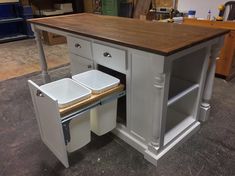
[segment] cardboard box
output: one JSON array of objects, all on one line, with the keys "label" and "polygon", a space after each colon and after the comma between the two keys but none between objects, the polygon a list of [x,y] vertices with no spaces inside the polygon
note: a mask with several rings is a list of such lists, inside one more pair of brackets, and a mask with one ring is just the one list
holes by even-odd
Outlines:
[{"label": "cardboard box", "polygon": [[55,34],[48,32],[44,31],[42,32],[43,40],[44,42],[49,45],[53,45],[67,43],[66,37]]},{"label": "cardboard box", "polygon": [[24,7],[26,5],[30,5],[29,0],[21,0],[19,1]]}]

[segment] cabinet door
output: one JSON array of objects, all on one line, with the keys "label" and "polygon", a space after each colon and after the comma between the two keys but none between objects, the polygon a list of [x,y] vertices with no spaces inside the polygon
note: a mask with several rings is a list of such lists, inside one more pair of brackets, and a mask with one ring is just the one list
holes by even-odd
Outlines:
[{"label": "cabinet door", "polygon": [[64,136],[62,127],[60,119],[60,115],[58,109],[58,104],[56,100],[54,100],[41,91],[39,86],[37,86],[34,82],[30,81],[28,81],[29,86],[33,102],[36,115],[36,117],[42,139],[45,144],[64,165],[67,169],[69,167],[68,160],[67,151],[64,140]]},{"label": "cabinet door", "polygon": [[93,61],[87,59],[74,54],[70,53],[70,61],[71,67],[70,65],[71,69],[71,74],[74,75],[93,69],[94,66]]},{"label": "cabinet door", "polygon": [[227,76],[225,77],[229,76],[234,73],[233,67],[233,63],[235,59],[234,60],[235,46],[235,31],[231,31],[230,33],[226,35],[223,48],[222,47],[221,52],[218,60],[217,61],[216,73],[222,75]]}]

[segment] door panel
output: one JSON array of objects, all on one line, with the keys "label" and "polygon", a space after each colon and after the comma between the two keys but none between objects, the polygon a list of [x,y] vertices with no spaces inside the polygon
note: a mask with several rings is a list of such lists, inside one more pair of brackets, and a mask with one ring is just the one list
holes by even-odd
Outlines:
[{"label": "door panel", "polygon": [[40,87],[30,80],[28,82],[33,102],[37,120],[41,135],[41,137],[43,141],[47,146],[56,156],[64,165],[67,169],[69,166],[67,152],[64,140],[64,136],[62,127],[60,119],[60,115],[58,109],[58,104],[56,100],[54,100],[40,90]]}]

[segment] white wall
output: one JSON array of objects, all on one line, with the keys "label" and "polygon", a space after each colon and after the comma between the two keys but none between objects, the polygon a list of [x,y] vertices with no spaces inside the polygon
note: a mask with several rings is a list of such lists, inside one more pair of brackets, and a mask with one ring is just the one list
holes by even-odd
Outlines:
[{"label": "white wall", "polygon": [[213,16],[217,16],[219,14],[218,7],[219,5],[224,4],[230,0],[179,0],[178,5],[178,10],[181,11],[188,12],[188,10],[196,10],[196,17],[201,18],[207,18],[208,12],[210,9],[212,13],[211,15],[213,18]]}]

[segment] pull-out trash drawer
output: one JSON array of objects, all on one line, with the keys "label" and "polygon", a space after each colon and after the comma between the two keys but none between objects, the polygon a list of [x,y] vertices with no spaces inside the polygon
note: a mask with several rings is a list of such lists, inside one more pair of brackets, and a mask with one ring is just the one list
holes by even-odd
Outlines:
[{"label": "pull-out trash drawer", "polygon": [[36,116],[42,140],[47,146],[56,156],[64,165],[65,167],[69,167],[68,157],[67,153],[72,152],[86,145],[91,140],[90,135],[90,110],[98,106],[109,104],[106,102],[111,102],[116,100],[116,99],[125,95],[124,86],[120,84],[98,94],[93,94],[91,90],[71,79],[67,78],[39,86],[30,80],[28,81],[33,102],[35,110]]}]

